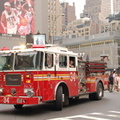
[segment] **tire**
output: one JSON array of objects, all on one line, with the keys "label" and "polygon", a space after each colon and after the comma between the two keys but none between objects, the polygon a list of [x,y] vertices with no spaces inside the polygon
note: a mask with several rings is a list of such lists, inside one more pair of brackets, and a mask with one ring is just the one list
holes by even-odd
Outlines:
[{"label": "tire", "polygon": [[90,93],[89,96],[90,101],[91,100],[95,100],[95,93]]},{"label": "tire", "polygon": [[97,86],[97,92],[95,94],[95,99],[97,100],[101,100],[103,96],[104,91],[103,88],[102,83],[100,81]]},{"label": "tire", "polygon": [[92,100],[101,100],[103,96],[104,92],[103,87],[101,82],[100,81],[97,85],[97,89],[96,93],[93,93],[89,94],[89,99]]},{"label": "tire", "polygon": [[22,106],[24,105],[20,104],[18,104],[14,105],[15,110],[16,109],[20,109],[18,110],[22,109]]},{"label": "tire", "polygon": [[59,111],[63,109],[63,102],[62,98],[63,90],[62,86],[59,86],[56,93],[56,97],[55,106],[56,110],[60,110]]},{"label": "tire", "polygon": [[67,92],[65,90],[64,95],[64,99],[63,106],[68,106],[69,104],[69,96]]}]

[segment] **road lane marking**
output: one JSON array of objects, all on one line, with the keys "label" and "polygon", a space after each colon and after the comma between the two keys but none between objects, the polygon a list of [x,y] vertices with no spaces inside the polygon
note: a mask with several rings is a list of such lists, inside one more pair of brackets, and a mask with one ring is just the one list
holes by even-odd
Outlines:
[{"label": "road lane marking", "polygon": [[[95,115],[101,115],[111,117],[115,117],[118,118],[116,117],[120,118],[120,115],[109,114],[99,113],[90,113],[88,114]],[[114,111],[115,112],[111,111],[108,111],[111,112],[116,113],[120,113],[120,112]]]},{"label": "road lane marking", "polygon": [[94,120],[110,120],[112,119],[108,119],[102,118],[94,117],[86,115],[78,115],[74,116],[70,116],[68,117],[59,118],[47,119],[50,120],[72,120],[74,117],[74,119],[77,118],[82,118]]},{"label": "road lane marking", "polygon": [[[112,120],[112,118],[112,117],[115,118],[120,118],[120,115],[119,116],[118,114],[120,114],[120,112],[120,111],[108,111],[108,113],[111,113],[113,114],[109,114],[105,113],[107,114],[104,113],[101,113],[97,112],[86,114],[80,115],[70,116],[58,118],[48,119],[46,120],[71,120],[77,118],[89,119],[90,120],[90,119],[93,120]],[[111,117],[111,118],[107,119],[109,118],[100,118],[100,116],[107,117]],[[115,116],[114,114],[112,113],[115,113]],[[95,116],[90,116],[93,115]],[[99,116],[99,117],[98,118],[98,116]],[[116,114],[117,113],[117,115]]]},{"label": "road lane marking", "polygon": [[120,111],[110,111],[108,112],[116,113],[120,114]]},{"label": "road lane marking", "polygon": [[110,117],[120,118],[120,116],[119,115],[115,115],[109,114],[111,115],[106,115]]},{"label": "road lane marking", "polygon": [[70,120],[72,119],[62,118],[55,118],[51,119],[46,119],[49,120]]},{"label": "road lane marking", "polygon": [[[81,115],[77,117],[82,118],[95,120],[109,120],[111,119],[106,119],[102,118],[94,117],[86,115]],[[70,118],[71,118],[71,117],[70,116]]]}]

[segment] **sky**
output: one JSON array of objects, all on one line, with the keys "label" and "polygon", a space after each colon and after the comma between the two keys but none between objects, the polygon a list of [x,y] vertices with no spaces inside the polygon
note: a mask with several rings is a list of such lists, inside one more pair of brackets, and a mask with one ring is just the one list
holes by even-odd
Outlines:
[{"label": "sky", "polygon": [[85,2],[87,0],[60,0],[60,2],[69,2],[71,6],[72,5],[74,1],[75,3],[76,11],[75,9],[76,12],[76,16],[78,20],[80,17],[80,12],[81,14],[84,8]]}]

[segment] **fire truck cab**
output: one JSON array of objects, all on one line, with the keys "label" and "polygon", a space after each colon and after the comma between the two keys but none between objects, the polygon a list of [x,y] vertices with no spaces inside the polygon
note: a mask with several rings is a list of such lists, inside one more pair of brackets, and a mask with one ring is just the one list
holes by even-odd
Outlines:
[{"label": "fire truck cab", "polygon": [[74,53],[66,48],[61,47],[57,46],[47,45],[46,46],[42,45],[33,45],[33,47],[28,49],[6,50],[0,51],[0,103],[3,104],[13,104],[16,109],[20,109],[23,105],[27,105],[40,104],[49,101],[54,101],[56,110],[62,110],[63,106],[69,104],[69,98],[78,98],[78,97],[83,95],[88,94],[90,99],[94,100],[98,100],[102,99],[104,92],[107,88],[108,84],[108,77],[105,73],[106,67],[106,63],[102,62],[103,61],[96,62],[84,61],[79,59],[78,53]]}]

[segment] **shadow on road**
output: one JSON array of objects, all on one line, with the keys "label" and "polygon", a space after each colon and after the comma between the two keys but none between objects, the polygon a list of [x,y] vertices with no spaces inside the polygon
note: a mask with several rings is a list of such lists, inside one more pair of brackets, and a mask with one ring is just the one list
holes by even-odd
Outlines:
[{"label": "shadow on road", "polygon": [[[26,116],[32,116],[37,114],[42,115],[42,114],[46,114],[54,112],[56,113],[56,112],[60,112],[58,111],[55,112],[54,104],[55,103],[50,102],[52,103],[46,103],[39,105],[23,106],[24,107],[20,110],[19,110],[14,109],[14,107],[15,106],[11,105],[11,108],[10,105],[6,105],[1,109],[0,110],[0,114],[5,115],[11,115]],[[72,106],[74,109],[76,106],[80,106],[79,107],[84,105],[85,104],[90,104],[96,102],[98,102],[99,105],[100,101],[92,101],[88,99],[70,99],[70,101],[69,106],[64,106],[63,110],[65,109],[69,109],[71,108],[72,110]],[[101,100],[107,101],[107,99],[103,99]],[[2,106],[4,106],[5,105],[1,105]],[[6,106],[8,106],[10,106],[8,107]]]}]

